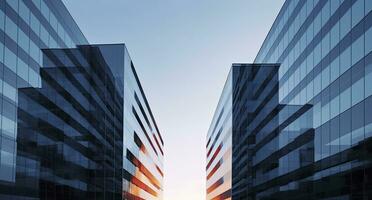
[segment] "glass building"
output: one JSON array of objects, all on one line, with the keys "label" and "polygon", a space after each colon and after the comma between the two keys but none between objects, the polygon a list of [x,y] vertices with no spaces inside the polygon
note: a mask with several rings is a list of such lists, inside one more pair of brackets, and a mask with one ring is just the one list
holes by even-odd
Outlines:
[{"label": "glass building", "polygon": [[[232,188],[233,199],[368,199],[372,197],[372,173],[371,156],[372,115],[368,113],[372,107],[372,90],[370,85],[372,81],[372,13],[372,1],[368,0],[287,0],[284,4],[255,59],[254,63],[279,63],[280,67],[278,71],[278,105],[285,107],[276,113],[278,125],[277,133],[268,134],[262,138],[255,137],[245,143],[241,148],[249,148],[252,141],[257,145],[264,145],[256,149],[251,156],[252,162],[242,163],[242,169],[247,167],[246,176],[253,177],[251,185],[239,189],[246,192],[234,197],[234,188],[242,185],[232,181]],[[247,131],[243,134],[250,135],[251,131]],[[232,169],[237,164],[232,161]]]},{"label": "glass building", "polygon": [[5,0],[0,2],[0,125],[1,129],[0,142],[0,199],[155,199],[162,199],[163,183],[163,141],[132,62],[124,44],[100,45],[90,45],[71,16],[66,8],[60,0]]}]

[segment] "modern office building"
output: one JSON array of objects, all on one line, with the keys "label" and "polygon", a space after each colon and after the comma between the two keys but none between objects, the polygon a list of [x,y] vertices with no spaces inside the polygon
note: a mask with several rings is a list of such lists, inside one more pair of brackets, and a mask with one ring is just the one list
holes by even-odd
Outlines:
[{"label": "modern office building", "polygon": [[60,0],[5,0],[0,2],[0,87],[1,94],[0,103],[1,124],[0,155],[0,199],[162,199],[163,183],[163,141],[127,50],[124,44],[100,45],[90,45]]},{"label": "modern office building", "polygon": [[[368,0],[286,0],[253,63],[279,63],[278,78],[278,106],[283,108],[273,114],[279,117],[272,122],[278,125],[277,133],[267,134],[260,139],[257,135],[249,139],[239,141],[238,152],[248,149],[245,153],[246,159],[241,159],[239,154],[234,155],[234,139],[232,139],[232,160],[230,164],[232,176],[225,179],[231,182],[231,199],[368,199],[372,197],[372,166],[371,162],[372,150],[372,118],[370,113],[372,106],[372,53],[372,1]],[[221,112],[221,102],[218,106],[208,134],[207,141],[213,141],[218,134],[213,129]],[[254,132],[250,130],[238,133],[248,138]],[[219,148],[214,147],[211,151],[211,155],[218,155]],[[216,183],[214,191],[225,190]],[[231,136],[225,136],[222,138],[234,138],[235,132],[230,131]],[[244,175],[234,174],[237,167]],[[215,169],[214,174],[222,173],[222,170]],[[251,117],[240,115],[240,120]],[[215,157],[218,162],[223,155]],[[209,168],[214,169],[214,160]],[[224,91],[221,100],[226,99]],[[253,144],[253,152],[248,152]],[[210,200],[213,196],[206,196]],[[239,160],[234,160],[235,155]],[[215,199],[227,199],[223,197]],[[207,180],[209,174],[207,169]],[[234,120],[229,124],[234,124]]]}]

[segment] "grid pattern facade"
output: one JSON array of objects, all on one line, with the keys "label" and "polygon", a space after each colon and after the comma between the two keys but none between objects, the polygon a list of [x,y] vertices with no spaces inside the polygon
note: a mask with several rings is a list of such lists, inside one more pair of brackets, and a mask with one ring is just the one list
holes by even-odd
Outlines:
[{"label": "grid pattern facade", "polygon": [[[279,103],[289,106],[304,106],[309,105],[311,107],[295,120],[288,124],[277,137],[278,147],[271,152],[276,154],[284,149],[286,153],[279,156],[278,165],[278,176],[274,176],[262,183],[262,188],[256,191],[256,198],[272,198],[274,195],[283,199],[356,199],[369,198],[371,194],[371,164],[370,160],[371,152],[371,116],[369,112],[371,108],[372,91],[369,85],[372,81],[372,56],[371,52],[372,46],[372,0],[287,0],[284,5],[256,58],[255,63],[272,62],[281,64],[279,71]],[[311,144],[300,142],[309,132],[309,128],[314,130],[313,146],[313,156],[305,152],[306,164],[302,164],[303,149],[312,149]],[[288,148],[293,144],[293,148]]]},{"label": "grid pattern facade", "polygon": [[[123,181],[124,199],[133,200],[140,200],[163,199],[163,184],[164,170],[163,166],[164,150],[164,142],[155,120],[133,64],[130,59],[125,59],[124,78],[124,160]],[[125,58],[130,57],[126,51]]]},{"label": "grid pattern facade", "polygon": [[[125,45],[90,45],[60,0],[2,0],[0,4],[0,123],[1,130],[0,141],[0,198],[7,199],[134,199],[162,199],[163,183],[163,153],[164,143]],[[111,75],[100,79],[95,72],[77,73],[80,69],[94,66],[99,63]],[[41,119],[49,119],[50,129],[59,133],[56,139],[52,133],[40,133],[44,127],[29,118],[30,114]],[[122,95],[116,99],[97,100],[96,109],[86,107],[98,98],[110,94]],[[91,89],[99,86],[94,85],[92,76],[103,82],[98,91]],[[71,57],[75,57],[75,62],[70,61]],[[30,105],[41,108],[36,110]],[[27,129],[34,134],[27,134]],[[70,170],[62,170],[62,166]],[[85,88],[91,88],[88,93]],[[56,113],[57,110],[66,112]],[[78,77],[84,75],[89,78]],[[53,94],[47,92],[55,90]],[[86,52],[97,52],[96,54]]]},{"label": "grid pattern facade", "polygon": [[88,43],[82,34],[65,7],[60,1],[28,0],[1,0],[0,5],[0,107],[1,125],[0,144],[0,182],[15,182],[17,145],[16,141],[17,135],[17,118],[18,96],[18,89],[26,87],[40,87],[41,81],[40,82],[39,70],[42,66],[42,56],[41,49],[48,48],[60,48],[73,47],[77,44]]},{"label": "grid pattern facade", "polygon": [[[270,112],[264,106],[259,109],[262,115],[252,112],[251,108],[266,101],[252,99],[248,96],[255,90],[245,88],[247,95],[243,100],[236,99],[232,88],[232,164],[232,172],[231,199],[368,199],[372,197],[372,165],[371,161],[372,151],[372,119],[370,114],[372,103],[372,91],[370,85],[372,81],[372,0],[287,0],[274,23],[257,56],[254,63],[280,63],[276,79],[278,85],[270,87],[276,93],[266,104],[275,109]],[[258,123],[261,131],[249,127]],[[237,108],[241,108],[242,112],[235,112]],[[245,123],[244,129],[238,127]]]},{"label": "grid pattern facade", "polygon": [[206,149],[207,153],[206,177],[207,195],[206,199],[210,200],[221,199],[230,199],[231,193],[232,153],[232,93],[233,89],[232,80],[232,72],[230,71],[228,78],[226,82],[214,116],[208,132]]}]

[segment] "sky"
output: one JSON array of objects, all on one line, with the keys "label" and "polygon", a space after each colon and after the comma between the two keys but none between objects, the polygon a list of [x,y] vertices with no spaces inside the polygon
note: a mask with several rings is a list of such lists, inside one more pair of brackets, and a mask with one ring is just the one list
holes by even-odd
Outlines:
[{"label": "sky", "polygon": [[135,66],[141,82],[165,143],[165,185],[164,194],[165,200],[205,200],[206,135],[230,68],[232,63],[252,62],[285,0],[63,0],[66,6],[90,43],[125,43]]}]

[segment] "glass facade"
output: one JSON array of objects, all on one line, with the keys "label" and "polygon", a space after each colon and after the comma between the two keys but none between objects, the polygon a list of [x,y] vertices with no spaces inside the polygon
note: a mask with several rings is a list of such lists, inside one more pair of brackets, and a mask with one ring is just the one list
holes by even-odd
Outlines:
[{"label": "glass facade", "polygon": [[[164,153],[164,142],[157,125],[144,92],[133,64],[129,59],[125,59],[124,78],[124,158],[123,181],[124,199],[133,200],[140,200],[163,199],[163,185],[164,169],[163,165]],[[128,52],[125,52],[125,58],[129,57]]]},{"label": "glass facade", "polygon": [[[277,117],[271,123],[277,123],[278,127],[274,132],[257,135],[239,148],[248,148],[252,145],[256,146],[251,154],[247,152],[250,162],[240,165],[244,168],[248,167],[246,174],[251,177],[249,185],[240,189],[245,191],[243,196],[235,196],[234,188],[243,185],[234,182],[234,170],[232,189],[233,199],[368,199],[372,197],[371,137],[371,118],[369,113],[372,103],[371,88],[372,56],[371,52],[372,24],[372,1],[368,0],[287,0],[280,11],[257,56],[254,63],[281,63],[278,72],[278,102],[280,110],[272,114]],[[235,162],[233,150],[233,170],[235,165],[240,166],[239,162]],[[250,130],[242,134],[249,135],[254,131]],[[247,117],[239,114],[241,118]]]},{"label": "glass facade", "polygon": [[18,89],[28,87],[40,87],[41,82],[40,79],[39,71],[42,66],[42,56],[41,49],[48,48],[60,48],[73,47],[77,44],[87,44],[86,40],[64,6],[60,1],[28,0],[6,0],[0,1],[0,104],[1,127],[0,144],[0,181],[11,182],[15,181],[17,153],[17,118],[18,96]]},{"label": "glass facade", "polygon": [[163,199],[163,153],[164,143],[127,50],[124,44],[102,45],[90,45],[61,1],[33,0],[0,0],[0,125],[1,129],[0,142],[0,199]]}]

